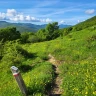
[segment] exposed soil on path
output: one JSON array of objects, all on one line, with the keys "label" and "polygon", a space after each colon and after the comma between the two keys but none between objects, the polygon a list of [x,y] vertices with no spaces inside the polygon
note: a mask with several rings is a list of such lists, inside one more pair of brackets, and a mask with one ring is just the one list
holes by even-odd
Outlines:
[{"label": "exposed soil on path", "polygon": [[59,77],[60,71],[58,67],[60,66],[61,62],[57,60],[50,54],[49,53],[49,58],[48,62],[52,63],[53,67],[53,68],[55,75],[54,81],[52,85],[52,89],[50,91],[48,96],[61,96],[62,90],[60,88],[61,82],[62,84],[62,79]]}]

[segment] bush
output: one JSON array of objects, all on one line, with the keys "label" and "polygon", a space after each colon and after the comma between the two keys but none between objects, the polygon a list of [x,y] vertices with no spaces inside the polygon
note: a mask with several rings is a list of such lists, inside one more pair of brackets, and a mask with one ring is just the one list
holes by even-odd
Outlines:
[{"label": "bush", "polygon": [[15,27],[10,27],[6,28],[0,29],[0,42],[2,39],[3,42],[8,41],[17,40],[15,39],[20,39],[21,34],[20,33],[18,30],[17,32]]},{"label": "bush", "polygon": [[26,40],[30,43],[35,43],[40,41],[40,40],[36,35],[33,35],[29,36],[30,37]]},{"label": "bush", "polygon": [[95,34],[93,35],[92,36],[87,38],[87,42],[89,42],[89,43],[96,40],[96,35]]}]

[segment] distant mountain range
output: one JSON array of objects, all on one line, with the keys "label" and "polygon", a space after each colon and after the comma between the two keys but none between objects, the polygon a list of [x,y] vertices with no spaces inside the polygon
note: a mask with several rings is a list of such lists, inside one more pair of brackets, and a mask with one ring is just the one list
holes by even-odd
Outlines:
[{"label": "distant mountain range", "polygon": [[60,23],[59,28],[65,28],[73,26],[71,25],[67,25],[61,24]]},{"label": "distant mountain range", "polygon": [[[14,27],[13,26],[17,28],[18,31],[23,32],[35,32],[42,28],[45,28],[47,24],[39,25],[37,25],[29,23],[11,23],[4,21],[0,21],[0,28],[10,27]],[[70,25],[65,25],[61,24],[60,26],[59,24],[59,28],[64,28],[72,26]]]}]

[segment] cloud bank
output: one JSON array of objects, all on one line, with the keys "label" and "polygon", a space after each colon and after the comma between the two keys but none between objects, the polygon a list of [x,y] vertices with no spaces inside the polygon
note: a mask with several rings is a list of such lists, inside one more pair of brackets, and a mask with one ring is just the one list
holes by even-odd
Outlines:
[{"label": "cloud bank", "polygon": [[0,12],[0,20],[4,20],[15,21],[20,21],[24,22],[22,21],[27,22],[43,22],[47,23],[52,22],[52,20],[48,18],[44,19],[40,19],[33,17],[29,15],[25,15],[16,11],[15,9],[7,9],[7,12],[5,13]]}]

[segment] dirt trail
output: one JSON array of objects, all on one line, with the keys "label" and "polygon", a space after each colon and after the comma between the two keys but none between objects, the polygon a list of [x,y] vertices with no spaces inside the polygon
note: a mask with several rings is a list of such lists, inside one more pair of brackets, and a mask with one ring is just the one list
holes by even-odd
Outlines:
[{"label": "dirt trail", "polygon": [[49,60],[47,60],[51,63],[52,63],[55,74],[56,75],[54,81],[52,85],[52,88],[49,94],[49,96],[60,96],[62,92],[62,89],[61,91],[60,86],[62,82],[62,80],[59,76],[60,72],[59,68],[58,68],[61,62],[57,60],[50,54],[49,55]]}]

